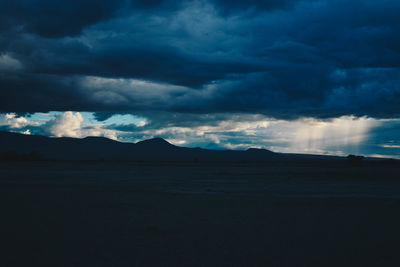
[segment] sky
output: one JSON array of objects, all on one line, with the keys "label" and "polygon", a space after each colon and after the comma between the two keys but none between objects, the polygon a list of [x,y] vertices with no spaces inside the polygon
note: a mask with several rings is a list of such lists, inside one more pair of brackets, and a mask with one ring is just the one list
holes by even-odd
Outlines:
[{"label": "sky", "polygon": [[162,137],[177,145],[218,149],[245,149],[251,147],[264,148],[279,152],[329,154],[337,155],[358,154],[370,156],[400,158],[400,34],[400,2],[396,0],[265,0],[201,0],[195,1],[143,0],[0,0],[0,130],[60,137],[102,136],[124,142],[133,142],[157,136]]}]

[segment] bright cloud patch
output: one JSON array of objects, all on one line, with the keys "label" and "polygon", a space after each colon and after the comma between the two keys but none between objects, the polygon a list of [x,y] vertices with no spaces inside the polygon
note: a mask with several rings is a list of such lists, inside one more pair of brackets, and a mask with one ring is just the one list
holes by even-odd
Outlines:
[{"label": "bright cloud patch", "polygon": [[81,126],[82,121],[83,123],[83,118],[81,114],[78,112],[74,113],[69,111],[56,116],[56,118],[48,123],[48,130],[53,136],[58,137],[81,137],[81,132],[80,134]]},{"label": "bright cloud patch", "polygon": [[11,129],[19,129],[29,125],[37,125],[37,123],[33,121],[29,121],[27,118],[18,116],[14,113],[7,113],[5,114],[0,114],[0,126],[4,127],[8,127]]},{"label": "bright cloud patch", "polygon": [[11,56],[10,54],[6,53],[1,54],[0,52],[0,72],[3,72],[16,71],[22,68],[22,63],[16,59]]},{"label": "bright cloud patch", "polygon": [[221,121],[214,125],[200,125],[192,127],[169,126],[159,129],[150,129],[141,132],[146,136],[162,136],[173,139],[186,140],[186,145],[199,146],[206,146],[233,149],[245,149],[250,147],[265,148],[279,152],[283,152],[336,154],[343,155],[347,153],[359,153],[363,151],[359,148],[368,137],[368,133],[371,128],[378,125],[378,121],[374,119],[364,118],[358,118],[347,116],[329,120],[302,119],[294,121],[276,120],[264,117],[261,115],[235,115],[230,119]]},{"label": "bright cloud patch", "polygon": [[104,129],[102,124],[90,123],[84,123],[84,118],[80,112],[74,112],[69,111],[56,115],[54,119],[47,122],[44,127],[49,132],[51,136],[60,137],[68,137],[81,138],[89,136],[101,136],[109,138],[115,140],[117,140],[116,131],[108,129]]},{"label": "bright cloud patch", "polygon": [[6,130],[28,134],[39,134],[57,137],[69,137],[82,138],[88,136],[100,136],[125,142],[133,142],[154,137],[162,137],[176,145],[217,149],[231,149],[264,148],[279,152],[343,155],[352,154],[375,155],[390,157],[400,157],[400,120],[392,119],[375,119],[364,117],[345,116],[328,120],[320,120],[309,118],[305,118],[292,121],[272,119],[259,114],[228,114],[210,115],[204,114],[179,117],[179,113],[172,113],[127,114],[113,115],[102,120],[97,120],[95,114],[88,112],[76,112],[68,111],[64,112],[36,113],[24,118],[13,113],[0,114],[0,127]]},{"label": "bright cloud patch", "polygon": [[114,115],[103,122],[106,124],[113,124],[128,125],[133,123],[134,124],[139,127],[145,126],[148,122],[147,122],[146,118],[141,117],[132,115],[130,114],[126,114],[122,115],[119,114],[115,115]]},{"label": "bright cloud patch", "polygon": [[377,120],[363,117],[361,118],[356,118],[349,116],[342,117],[327,121],[320,121],[312,119],[301,120],[295,123],[294,127],[294,134],[292,139],[290,149],[294,152],[313,152],[311,153],[323,152],[327,150],[334,154],[346,154],[343,150],[345,148],[352,148],[354,153],[359,153],[358,148],[357,148],[368,136],[369,129],[378,124]]}]

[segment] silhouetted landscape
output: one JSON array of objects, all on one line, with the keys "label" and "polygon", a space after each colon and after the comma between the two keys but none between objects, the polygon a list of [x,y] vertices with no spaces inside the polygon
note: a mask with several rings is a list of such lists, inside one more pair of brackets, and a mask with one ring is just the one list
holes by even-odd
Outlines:
[{"label": "silhouetted landscape", "polygon": [[36,266],[41,267],[180,267],[344,267],[400,267],[400,0],[358,0],[188,0],[0,0],[0,267]]},{"label": "silhouetted landscape", "polygon": [[[247,161],[259,161],[276,159],[284,155],[261,149],[249,149],[245,151],[225,150],[210,150],[198,148],[188,148],[175,146],[160,138],[156,138],[135,143],[123,143],[102,137],[87,137],[82,139],[72,138],[53,138],[42,136],[35,136],[6,132],[0,132],[0,142],[1,148],[0,152],[3,158],[24,158],[56,160],[108,160],[131,161],[145,161],[149,162],[160,161]],[[300,157],[309,157],[307,154]]]},{"label": "silhouetted landscape", "polygon": [[397,160],[370,159],[359,156],[340,157],[275,153],[267,150],[251,149],[244,151],[224,151],[177,147],[160,138],[143,141],[135,144],[121,143],[103,138],[92,137],[81,139],[32,136],[1,132],[0,192],[2,217],[1,222],[1,236],[2,266],[265,266],[398,266],[400,259],[398,252],[400,236],[400,178],[400,167]]},{"label": "silhouetted landscape", "polygon": [[198,148],[188,148],[173,145],[161,138],[155,138],[134,143],[124,143],[101,137],[88,137],[80,139],[63,137],[61,138],[56,138],[41,136],[36,136],[0,131],[0,159],[7,160],[50,160],[97,161],[101,160],[106,161],[151,162],[234,162],[256,162],[275,161],[282,162],[294,161],[292,162],[300,161],[312,163],[321,162],[330,163],[334,162],[347,163],[351,165],[360,165],[367,160],[369,164],[399,164],[400,161],[392,159],[371,159],[365,160],[363,156],[350,155],[346,157],[305,154],[293,154],[277,153],[264,149],[251,148],[242,151],[238,150],[214,150]]}]

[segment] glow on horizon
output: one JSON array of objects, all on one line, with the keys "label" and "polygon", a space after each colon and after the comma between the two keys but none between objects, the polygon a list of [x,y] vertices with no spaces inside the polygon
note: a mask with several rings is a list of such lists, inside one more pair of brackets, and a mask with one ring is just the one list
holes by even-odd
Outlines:
[{"label": "glow on horizon", "polygon": [[39,134],[60,137],[71,137],[82,138],[88,136],[101,136],[124,142],[135,142],[157,136],[163,137],[175,145],[221,149],[246,149],[252,147],[269,149],[276,152],[293,153],[328,154],[333,155],[360,154],[368,156],[393,157],[400,158],[400,143],[397,135],[382,139],[379,143],[373,143],[371,139],[371,133],[383,125],[390,125],[393,121],[400,124],[400,120],[376,119],[364,117],[344,116],[328,120],[319,120],[311,118],[305,118],[291,121],[271,119],[259,114],[255,115],[237,114],[216,123],[206,122],[191,127],[167,124],[161,127],[146,127],[152,123],[150,119],[132,114],[122,114],[114,115],[103,121],[96,120],[93,112],[61,112],[53,111],[46,113],[34,113],[27,116],[19,116],[14,113],[0,114],[0,127],[5,130],[29,134]]}]

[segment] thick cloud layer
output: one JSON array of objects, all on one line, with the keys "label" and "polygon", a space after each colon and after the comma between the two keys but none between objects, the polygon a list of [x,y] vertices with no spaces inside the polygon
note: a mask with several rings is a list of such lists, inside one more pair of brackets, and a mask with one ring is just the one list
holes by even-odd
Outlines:
[{"label": "thick cloud layer", "polygon": [[331,118],[344,115],[367,116],[379,118],[399,117],[400,113],[400,12],[400,2],[393,0],[378,1],[368,0],[322,0],[248,1],[202,0],[181,2],[169,0],[141,1],[116,0],[110,1],[6,1],[0,1],[0,112],[29,112],[59,110],[93,111],[102,114],[163,111],[176,112],[184,115],[234,112],[266,115],[275,118],[294,119],[300,117]]}]

